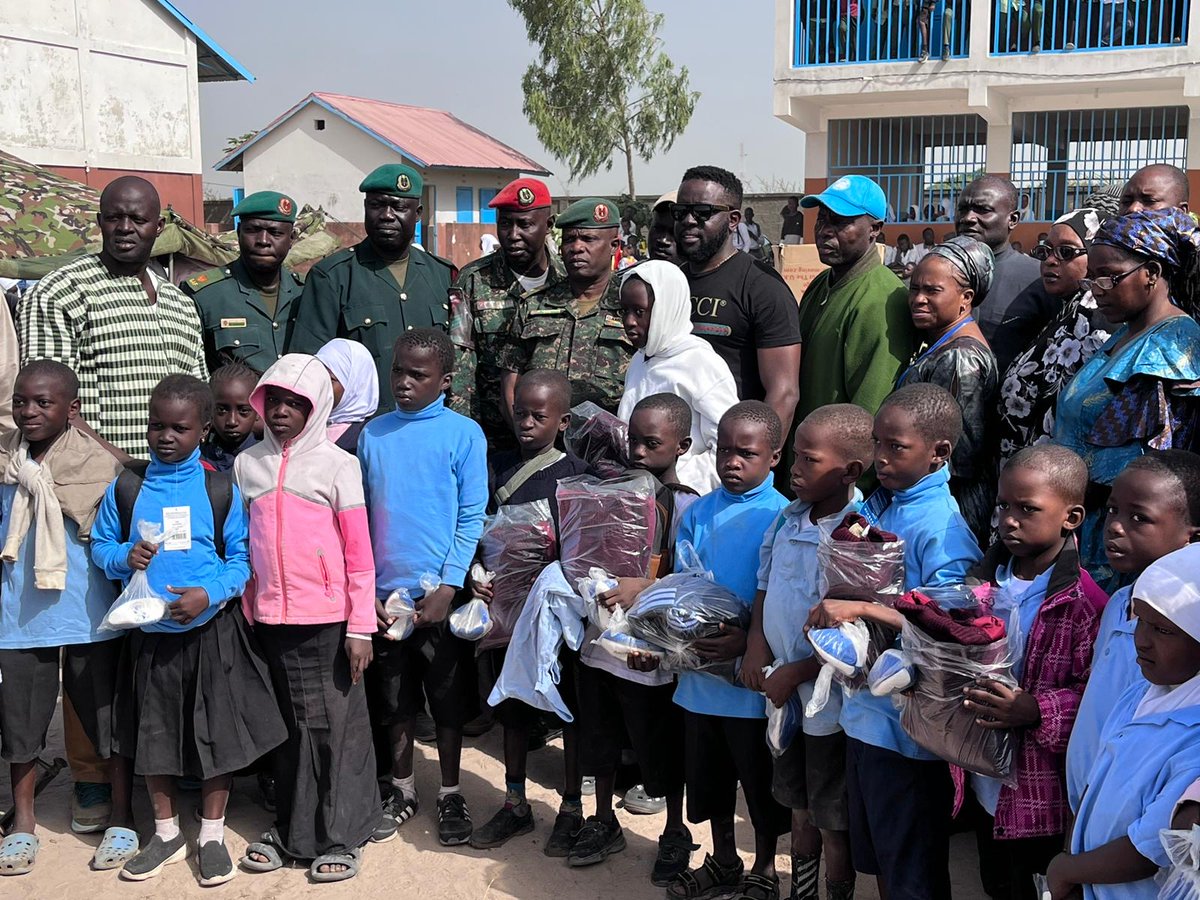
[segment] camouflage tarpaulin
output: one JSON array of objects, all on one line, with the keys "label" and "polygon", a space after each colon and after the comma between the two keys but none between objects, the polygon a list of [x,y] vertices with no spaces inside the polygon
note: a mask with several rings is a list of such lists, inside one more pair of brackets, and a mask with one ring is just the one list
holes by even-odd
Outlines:
[{"label": "camouflage tarpaulin", "polygon": [[0,151],[0,258],[20,258],[61,255],[85,249],[89,244],[98,244],[100,235],[96,221],[99,205],[99,193],[88,187]]}]

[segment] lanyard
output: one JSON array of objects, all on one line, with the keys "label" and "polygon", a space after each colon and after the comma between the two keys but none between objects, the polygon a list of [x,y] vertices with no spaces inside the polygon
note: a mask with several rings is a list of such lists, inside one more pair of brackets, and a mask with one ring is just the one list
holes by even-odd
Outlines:
[{"label": "lanyard", "polygon": [[973,316],[969,314],[956,326],[940,338],[909,365],[896,382],[896,387],[902,386],[913,369],[924,359],[932,354],[951,339],[963,328],[974,321]]}]

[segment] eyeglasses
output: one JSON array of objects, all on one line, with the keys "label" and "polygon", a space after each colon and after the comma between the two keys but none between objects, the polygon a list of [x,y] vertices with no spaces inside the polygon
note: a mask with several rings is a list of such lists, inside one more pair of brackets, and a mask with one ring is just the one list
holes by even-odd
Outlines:
[{"label": "eyeglasses", "polygon": [[671,209],[671,214],[675,222],[683,222],[690,214],[698,224],[703,225],[714,215],[723,212],[731,212],[736,208],[731,206],[704,203],[692,204],[685,204],[675,203]]},{"label": "eyeglasses", "polygon": [[1039,261],[1044,261],[1052,255],[1059,261],[1068,262],[1080,256],[1086,256],[1088,252],[1087,248],[1064,245],[1053,247],[1045,243],[1040,243],[1030,250],[1030,256]]},{"label": "eyeglasses", "polygon": [[1102,276],[1094,279],[1088,278],[1079,279],[1079,285],[1083,290],[1093,292],[1098,289],[1103,292],[1113,290],[1116,285],[1149,263],[1149,259],[1127,271],[1115,276]]}]

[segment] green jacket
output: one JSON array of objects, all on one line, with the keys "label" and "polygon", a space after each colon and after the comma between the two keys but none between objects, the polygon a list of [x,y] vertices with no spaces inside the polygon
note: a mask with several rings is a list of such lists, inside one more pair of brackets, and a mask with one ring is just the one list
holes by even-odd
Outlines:
[{"label": "green jacket", "polygon": [[625,375],[634,350],[623,328],[619,302],[620,280],[614,273],[610,278],[606,292],[592,311],[586,315],[580,315],[567,280],[563,280],[526,295],[518,306],[511,328],[512,337],[500,356],[500,365],[509,371],[524,372],[537,367],[561,371],[571,382],[573,406],[590,400],[615,415],[623,393]]},{"label": "green jacket", "polygon": [[404,286],[397,285],[385,262],[373,249],[368,239],[324,259],[310,270],[300,302],[295,305],[290,350],[301,353],[314,353],[330,340],[339,337],[361,342],[376,360],[380,391],[379,413],[395,407],[390,388],[390,371],[395,340],[407,330],[420,327],[449,328],[449,291],[454,266],[416,246],[410,248]]},{"label": "green jacket", "polygon": [[907,301],[908,293],[900,279],[881,263],[873,247],[834,287],[830,287],[831,269],[818,275],[804,293],[799,312],[803,348],[800,373],[800,396],[796,412],[797,422],[822,405],[853,402],[874,414],[885,397],[892,392],[897,377],[910,360],[917,341]]},{"label": "green jacket", "polygon": [[[461,293],[461,299],[452,302],[451,336],[456,346],[456,364],[451,390],[451,408],[479,422],[492,445],[515,446],[510,427],[502,412],[501,369],[498,360],[510,338],[510,329],[524,292],[500,250],[469,263],[463,269],[454,285]],[[567,276],[560,256],[547,248],[549,260],[546,285],[554,285]]]},{"label": "green jacket", "polygon": [[182,287],[195,300],[201,322],[207,363],[210,373],[229,361],[238,360],[261,373],[288,351],[288,326],[294,303],[302,294],[303,278],[285,267],[280,273],[279,292],[275,314],[271,315],[243,263],[239,259],[222,268],[210,269],[187,280]]}]

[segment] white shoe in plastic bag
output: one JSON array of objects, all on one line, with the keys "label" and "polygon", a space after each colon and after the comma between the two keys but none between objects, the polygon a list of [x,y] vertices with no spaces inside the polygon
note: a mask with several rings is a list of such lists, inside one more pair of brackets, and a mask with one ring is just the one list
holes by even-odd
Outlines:
[{"label": "white shoe in plastic bag", "polygon": [[386,636],[393,640],[402,640],[410,636],[414,629],[415,608],[408,591],[400,587],[389,595],[384,605],[385,613],[396,620],[387,628]]},{"label": "white shoe in plastic bag", "polygon": [[459,638],[470,641],[477,641],[483,638],[492,628],[492,623],[487,604],[479,598],[475,598],[460,607],[449,615],[449,624],[451,632]]},{"label": "white shoe in plastic bag", "polygon": [[[99,625],[98,631],[114,631],[138,628],[161,621],[169,617],[168,605],[171,601],[157,594],[150,585],[146,570],[136,570]],[[161,544],[165,537],[161,524],[139,521],[137,527],[141,539],[154,544]]]}]

